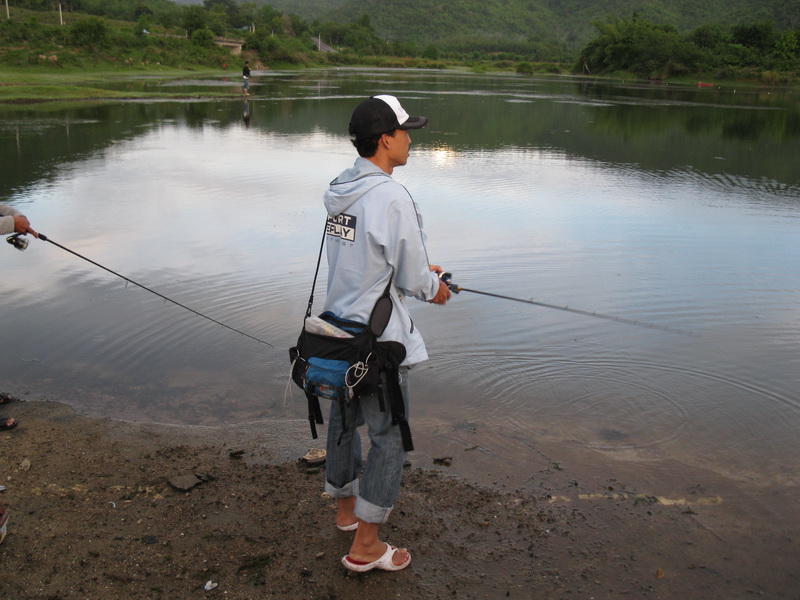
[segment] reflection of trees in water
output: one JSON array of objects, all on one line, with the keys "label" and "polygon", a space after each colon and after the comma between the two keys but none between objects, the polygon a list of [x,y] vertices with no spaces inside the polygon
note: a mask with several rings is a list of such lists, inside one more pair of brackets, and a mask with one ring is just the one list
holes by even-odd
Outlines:
[{"label": "reflection of trees in water", "polygon": [[[799,159],[800,109],[785,94],[733,93],[714,89],[645,84],[614,84],[567,78],[549,80],[504,76],[373,70],[343,74],[337,72],[280,74],[264,82],[270,96],[244,105],[237,99],[87,104],[15,107],[0,120],[0,148],[4,165],[0,196],[6,198],[29,185],[54,178],[65,165],[78,162],[115,144],[142,135],[155,126],[172,123],[195,130],[241,127],[243,121],[253,128],[288,135],[322,131],[345,138],[355,100],[381,89],[395,92],[412,111],[431,117],[430,127],[411,136],[418,148],[445,144],[456,153],[512,148],[552,150],[593,160],[622,163],[660,172],[688,166],[709,173],[719,172],[723,156],[725,172],[749,177],[772,178],[783,184],[797,185],[796,165]],[[252,110],[258,108],[258,122],[252,122]]]},{"label": "reflection of trees in water", "polygon": [[767,134],[766,127],[766,120],[763,115],[751,112],[738,115],[730,119],[726,119],[722,124],[721,131],[723,137],[729,139],[747,141],[756,141],[763,135]]},{"label": "reflection of trees in water", "polygon": [[0,197],[6,198],[29,186],[45,181],[52,181],[68,164],[78,163],[121,142],[134,139],[147,132],[158,123],[177,123],[188,128],[201,130],[206,127],[223,128],[242,118],[237,106],[229,102],[136,102],[72,106],[60,109],[54,105],[44,105],[16,111],[9,115],[0,115],[9,120],[0,120],[0,153],[3,158],[3,176],[0,180]]}]

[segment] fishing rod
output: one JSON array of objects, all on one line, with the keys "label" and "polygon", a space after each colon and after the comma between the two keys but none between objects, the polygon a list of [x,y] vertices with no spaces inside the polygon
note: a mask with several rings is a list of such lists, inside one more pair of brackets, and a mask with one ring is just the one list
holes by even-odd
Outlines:
[{"label": "fishing rod", "polygon": [[[699,336],[694,333],[669,327],[621,317],[610,315],[537,301],[519,298],[462,287],[452,282],[452,273],[446,272],[440,274],[440,278],[448,287],[451,291],[457,294],[463,291],[498,298],[602,319],[649,329],[694,336]],[[48,242],[118,277],[194,314],[250,339],[274,348],[272,344],[219,321],[179,302],[74,251],[50,239],[46,235],[39,233],[38,239]],[[8,237],[7,242],[22,251],[28,247],[28,241],[24,234],[18,233]]]},{"label": "fishing rod", "polygon": [[452,282],[452,273],[445,272],[440,274],[440,278],[448,287],[453,292],[457,294],[463,291],[522,303],[593,317],[639,327],[692,336],[699,336],[695,333],[669,327],[621,317],[603,314],[593,311],[584,310],[537,301],[498,294],[463,287]]},{"label": "fishing rod", "polygon": [[[48,238],[46,235],[39,233],[38,237],[40,240],[48,242],[118,277],[151,293],[173,304],[191,312],[196,315],[257,342],[261,343],[274,348],[272,344],[237,329],[208,316],[146,286],[92,260]],[[25,250],[28,246],[28,241],[21,232],[7,237],[7,242],[20,250]]]}]

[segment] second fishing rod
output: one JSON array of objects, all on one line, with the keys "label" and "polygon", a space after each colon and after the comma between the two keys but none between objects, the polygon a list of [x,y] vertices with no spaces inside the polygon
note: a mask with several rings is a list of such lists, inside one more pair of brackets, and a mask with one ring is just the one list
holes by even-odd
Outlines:
[{"label": "second fishing rod", "polygon": [[[163,299],[164,300],[191,312],[196,315],[250,339],[260,343],[274,348],[274,345],[259,338],[224,323],[173,299],[149,287],[115,271],[73,250],[54,241],[43,234],[39,233],[35,236],[41,240],[49,243],[89,263],[114,275]],[[25,234],[17,233],[7,237],[7,242],[19,250],[25,250],[28,246],[29,242]]]}]

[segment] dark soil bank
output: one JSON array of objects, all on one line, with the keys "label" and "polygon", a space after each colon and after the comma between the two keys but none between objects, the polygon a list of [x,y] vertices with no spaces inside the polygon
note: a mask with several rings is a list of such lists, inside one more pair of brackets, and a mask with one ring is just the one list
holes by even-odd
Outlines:
[{"label": "dark soil bank", "polygon": [[21,422],[16,430],[0,432],[0,501],[10,510],[8,536],[0,548],[0,599],[125,599],[270,598],[295,599],[596,598],[664,598],[675,599],[800,598],[796,540],[775,540],[772,547],[753,547],[732,522],[721,532],[706,525],[699,516],[720,506],[685,503],[666,504],[653,495],[629,493],[624,485],[610,483],[601,489],[583,490],[570,483],[570,472],[556,473],[564,487],[559,493],[499,491],[470,484],[411,461],[391,523],[381,529],[384,540],[410,548],[413,557],[411,567],[399,573],[348,574],[338,562],[349,546],[350,535],[334,528],[334,502],[322,493],[323,473],[296,460],[311,445],[303,424],[267,422],[242,426],[191,428],[129,423],[78,416],[67,406],[43,401],[27,401],[1,407]]}]

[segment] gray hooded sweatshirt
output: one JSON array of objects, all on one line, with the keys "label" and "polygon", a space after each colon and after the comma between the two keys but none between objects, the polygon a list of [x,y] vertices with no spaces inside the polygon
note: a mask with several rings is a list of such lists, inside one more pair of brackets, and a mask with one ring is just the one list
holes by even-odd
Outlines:
[{"label": "gray hooded sweatshirt", "polygon": [[391,277],[393,281],[390,292],[393,305],[392,317],[379,341],[397,341],[405,346],[407,354],[403,365],[412,365],[428,359],[423,338],[414,325],[405,303],[405,296],[412,296],[423,301],[433,300],[439,289],[438,276],[430,271],[421,219],[414,201],[406,189],[380,168],[365,158],[358,158],[353,167],[342,172],[330,185],[324,196],[324,203],[329,215],[326,239],[329,274],[325,309],[342,318],[366,323],[377,299],[382,295]]}]

